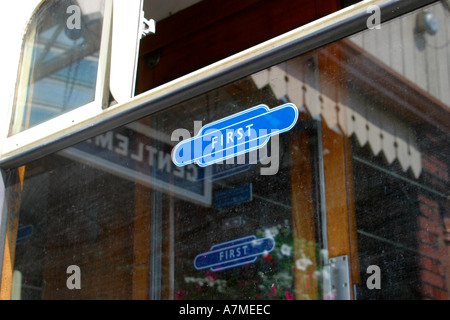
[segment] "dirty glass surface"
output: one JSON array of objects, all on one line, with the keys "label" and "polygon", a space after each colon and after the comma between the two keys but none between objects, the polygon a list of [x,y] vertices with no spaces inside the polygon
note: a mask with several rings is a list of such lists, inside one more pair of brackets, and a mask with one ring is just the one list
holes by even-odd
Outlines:
[{"label": "dirty glass surface", "polygon": [[[115,129],[20,168],[9,190],[8,234],[14,263],[10,270],[3,270],[3,276],[12,278],[11,297],[15,299],[251,299],[447,299],[449,266],[448,166],[449,162],[448,136],[450,67],[449,62],[449,13],[440,2],[289,61],[277,65],[125,126]],[[206,125],[263,104],[272,109],[289,103],[295,104],[299,117],[291,129],[272,137],[266,146],[223,163],[201,166],[194,163],[178,167],[172,160],[172,152],[178,143],[196,135]],[[422,27],[421,21],[425,13],[433,15],[439,26],[437,33]]]},{"label": "dirty glass surface", "polygon": [[[27,166],[21,199],[19,230],[24,230],[24,236],[19,236],[16,254],[16,269],[21,275],[21,297],[53,299],[63,298],[116,299],[145,297],[155,299],[289,299],[299,298],[318,299],[322,297],[321,285],[315,272],[320,269],[321,234],[316,231],[318,170],[315,166],[317,156],[317,121],[305,120],[288,133],[275,137],[261,150],[206,167],[194,164],[179,168],[171,161],[171,152],[180,137],[194,136],[194,131],[205,124],[255,106],[263,102],[271,106],[283,105],[268,89],[258,90],[250,78],[245,79],[155,115],[105,133]],[[197,269],[195,258],[215,246],[237,240],[241,241],[241,245],[231,244],[229,249],[223,250],[214,269],[209,268]],[[294,190],[308,201],[308,226],[292,219]],[[66,268],[71,265],[77,265],[83,274],[81,290],[68,290]],[[307,179],[294,189],[290,183],[300,183],[291,174],[292,166],[308,172]],[[246,258],[261,239],[269,239],[270,245]],[[310,235],[307,239],[296,236],[301,230]],[[296,61],[306,65],[309,58]],[[221,265],[229,260],[236,265]],[[299,164],[300,149],[303,158]]]},{"label": "dirty glass surface", "polygon": [[66,0],[62,1],[45,1],[31,20],[26,32],[22,54],[12,120],[9,134],[12,135],[22,131],[79,107],[94,101],[96,88],[98,63],[103,21],[104,0],[90,1],[81,0],[79,1]]}]

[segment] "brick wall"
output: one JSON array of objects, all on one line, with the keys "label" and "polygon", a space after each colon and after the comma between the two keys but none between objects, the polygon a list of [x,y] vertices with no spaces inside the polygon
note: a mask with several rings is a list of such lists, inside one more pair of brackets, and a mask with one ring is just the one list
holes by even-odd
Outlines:
[{"label": "brick wall", "polygon": [[[421,285],[421,292],[424,299],[438,300],[448,300],[449,296],[450,256],[450,219],[448,207],[448,201],[444,196],[421,189],[420,188],[418,196],[418,202],[420,213],[418,220],[418,230],[419,267],[420,269],[419,274]],[[423,141],[422,162],[423,166],[422,183],[439,192],[444,195],[448,193],[448,166],[446,163],[445,149],[441,148],[442,144],[434,137],[427,135]]]}]

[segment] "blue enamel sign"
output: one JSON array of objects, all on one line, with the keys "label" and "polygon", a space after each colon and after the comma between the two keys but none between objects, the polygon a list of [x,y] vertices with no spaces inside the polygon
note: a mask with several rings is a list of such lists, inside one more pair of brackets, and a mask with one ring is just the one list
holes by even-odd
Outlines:
[{"label": "blue enamel sign", "polygon": [[258,257],[264,254],[271,252],[275,247],[275,239],[267,237],[258,239],[256,236],[252,235],[218,244],[211,247],[210,251],[197,255],[194,260],[194,266],[197,270],[201,270],[210,268],[213,271],[219,271],[236,267],[255,262]]},{"label": "blue enamel sign", "polygon": [[238,204],[251,201],[253,199],[252,194],[252,183],[244,185],[219,192],[215,194],[215,205],[216,209],[220,209]]},{"label": "blue enamel sign", "polygon": [[296,124],[298,117],[298,109],[293,103],[288,103],[272,109],[265,105],[259,105],[241,112],[206,125],[202,128],[196,136],[192,138],[184,140],[175,146],[172,152],[172,162],[179,167],[194,163],[196,163],[201,167],[205,167],[263,147],[269,142],[271,136],[290,130]]}]

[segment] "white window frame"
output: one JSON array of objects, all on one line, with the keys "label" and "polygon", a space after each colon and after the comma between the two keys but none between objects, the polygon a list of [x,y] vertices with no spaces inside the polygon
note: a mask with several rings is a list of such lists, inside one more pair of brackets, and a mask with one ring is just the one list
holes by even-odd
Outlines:
[{"label": "white window frame", "polygon": [[[0,137],[0,159],[23,152],[30,148],[44,144],[56,136],[60,137],[67,134],[67,130],[87,120],[100,116],[109,105],[110,92],[117,103],[126,101],[133,97],[134,93],[141,26],[143,0],[106,0],[105,4],[96,83],[94,100],[84,105],[25,130],[10,136],[6,129],[0,133],[5,136]],[[3,128],[9,128],[12,122],[15,101],[11,101],[8,111],[8,116],[4,118]],[[40,2],[34,14],[40,10],[41,6],[45,4],[45,0]]]}]

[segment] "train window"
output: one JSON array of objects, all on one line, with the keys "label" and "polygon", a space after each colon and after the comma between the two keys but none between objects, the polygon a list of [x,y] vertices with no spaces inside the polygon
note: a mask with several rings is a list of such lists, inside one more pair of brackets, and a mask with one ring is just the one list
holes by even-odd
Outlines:
[{"label": "train window", "polygon": [[53,0],[44,2],[32,18],[27,29],[24,41],[12,120],[9,131],[9,135],[13,135],[57,117],[85,105],[92,103],[102,103],[101,90],[102,75],[99,71],[105,6],[105,0],[91,1],[81,0],[76,2],[69,0],[57,1]]},{"label": "train window", "polygon": [[[0,211],[0,299],[184,299],[188,300],[359,299],[448,299],[450,267],[448,262],[450,227],[448,207],[450,95],[448,8],[441,2],[430,0],[391,1],[378,0],[362,1],[322,19],[163,84],[150,83],[151,89],[134,98],[131,86],[120,86],[116,61],[132,64],[138,43],[142,13],[126,8],[124,0],[104,0],[97,75],[110,75],[95,84],[94,101],[13,134],[9,139],[28,134],[40,126],[74,119],[71,114],[91,105],[99,114],[63,130],[62,142],[46,136],[35,150],[24,152],[12,160],[1,158]],[[380,29],[367,27],[367,4],[379,4],[383,19]],[[185,42],[185,61],[194,59],[193,46],[204,34]],[[128,10],[141,18],[121,29],[122,17]],[[202,16],[204,7],[219,2],[212,0],[192,9]],[[422,25],[424,14],[432,18],[432,32]],[[100,102],[114,100],[119,103],[102,110]],[[268,1],[255,1],[266,4],[257,11],[264,19]],[[319,0],[309,0],[313,12],[319,8]],[[132,70],[127,69],[122,81],[134,76]],[[147,17],[158,19],[162,16],[149,11]],[[112,63],[105,71],[102,56]],[[225,28],[233,42],[237,36]],[[112,93],[107,97],[96,98],[99,93]],[[161,52],[161,59],[167,58],[168,49]],[[164,23],[160,23],[156,34],[164,30]],[[238,14],[253,12],[246,7]],[[423,8],[425,1],[435,2]]]},{"label": "train window", "polygon": [[[5,257],[14,257],[14,263],[4,269],[2,283],[13,283],[3,294],[14,299],[116,299],[188,300],[225,300],[409,299],[448,299],[448,179],[449,154],[448,113],[450,99],[447,82],[437,82],[438,73],[426,73],[440,64],[442,70],[449,70],[447,55],[438,52],[449,40],[448,32],[439,34],[439,39],[422,35],[429,41],[424,51],[437,59],[418,58],[413,79],[406,61],[419,52],[412,32],[421,9],[384,23],[378,40],[369,41],[379,30],[366,30],[303,55],[282,62],[128,124],[110,129],[97,136],[48,156],[29,162],[10,177],[7,236],[10,246]],[[386,35],[400,30],[405,25],[401,43],[391,52],[400,55],[399,60],[380,54],[398,42]],[[426,8],[442,26],[448,24],[448,18],[438,2]],[[294,126],[253,149],[254,143],[275,126],[282,130],[293,122]],[[405,109],[424,109],[427,119],[407,117]],[[298,118],[292,110],[293,105],[298,106]],[[224,155],[237,156],[220,162]],[[440,86],[428,86],[428,80]]]},{"label": "train window", "polygon": [[[115,102],[120,103],[126,102],[134,96],[137,68],[137,63],[140,41],[142,35],[155,33],[155,29],[144,23],[144,21],[148,23],[157,24],[153,19],[146,20],[143,10],[143,0],[114,0],[112,35],[111,64],[109,86],[111,94]],[[148,30],[144,29],[148,26]]]},{"label": "train window", "polygon": [[47,0],[40,4],[29,21],[24,34],[14,100],[5,121],[6,130],[1,152],[2,158],[34,147],[39,148],[51,137],[67,134],[68,130],[88,119],[101,115],[111,105],[125,102],[134,96],[135,77],[140,40],[143,30],[143,0],[126,1],[122,0],[57,0]]}]

